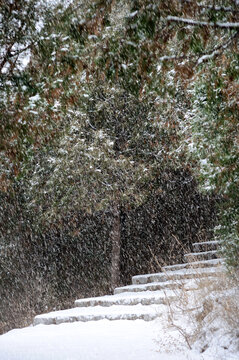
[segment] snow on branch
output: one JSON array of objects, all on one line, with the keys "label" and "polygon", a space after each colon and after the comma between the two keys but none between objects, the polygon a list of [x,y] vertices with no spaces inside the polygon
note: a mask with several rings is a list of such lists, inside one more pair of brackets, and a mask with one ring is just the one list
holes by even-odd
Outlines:
[{"label": "snow on branch", "polygon": [[169,16],[165,19],[168,21],[183,23],[192,26],[203,26],[220,28],[225,29],[235,29],[239,28],[239,22],[234,22],[236,23],[230,22],[214,22],[200,21],[192,19],[184,18],[173,16]]},{"label": "snow on branch", "polygon": [[[19,56],[20,55],[28,50],[32,47],[34,43],[31,43],[27,45],[22,48],[19,47],[18,49],[14,50],[12,50],[13,48],[16,44],[12,43],[6,50],[4,54],[2,55],[0,55],[0,73],[2,73],[6,64],[10,63],[15,66]],[[14,58],[16,59],[12,61],[14,62],[11,62],[12,58]]]},{"label": "snow on branch", "polygon": [[237,31],[234,35],[229,38],[228,41],[220,45],[213,49],[214,50],[210,53],[205,54],[198,59],[197,64],[198,65],[205,61],[209,60],[220,54],[221,52],[230,46],[233,42],[233,40],[239,36],[239,32]]},{"label": "snow on branch", "polygon": [[230,46],[233,42],[239,35],[239,31],[237,31],[225,42],[221,44],[209,51],[205,52],[196,55],[190,54],[192,55],[179,55],[181,56],[174,55],[164,56],[158,59],[163,62],[167,60],[171,61],[192,60],[197,60],[197,65],[201,65],[200,64],[213,58],[220,54],[221,52]]},{"label": "snow on branch", "polygon": [[[219,11],[226,12],[230,12],[235,13],[239,12],[239,9],[233,8],[235,7],[227,6],[223,6],[209,5],[196,3],[196,6],[200,9],[207,10],[205,9],[221,12]],[[195,2],[192,0],[181,0],[182,3],[190,4],[195,5]]]}]

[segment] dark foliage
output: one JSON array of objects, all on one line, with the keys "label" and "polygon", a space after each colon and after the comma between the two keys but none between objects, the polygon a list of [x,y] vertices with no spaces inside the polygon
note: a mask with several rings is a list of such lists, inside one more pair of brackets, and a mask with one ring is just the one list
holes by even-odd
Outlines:
[{"label": "dark foliage", "polygon": [[[60,229],[49,228],[41,229],[36,226],[36,214],[29,214],[23,211],[24,205],[21,196],[9,199],[9,207],[2,212],[2,222],[5,226],[4,233],[8,233],[12,240],[10,246],[2,248],[0,259],[0,293],[1,303],[0,312],[1,316],[0,331],[4,332],[14,327],[23,326],[30,322],[35,314],[55,309],[71,306],[76,298],[105,294],[110,288],[110,264],[111,244],[109,240],[109,234],[111,227],[112,215],[110,211],[99,212],[92,215],[77,214],[73,224],[66,218]],[[208,240],[212,235],[210,230],[214,224],[216,216],[216,199],[199,194],[194,178],[186,171],[166,170],[157,180],[152,194],[145,203],[138,207],[121,210],[121,284],[129,283],[131,276],[142,273],[159,271],[162,265],[184,261],[183,256],[185,249],[190,250],[192,241]],[[10,213],[15,224],[5,221]]]}]

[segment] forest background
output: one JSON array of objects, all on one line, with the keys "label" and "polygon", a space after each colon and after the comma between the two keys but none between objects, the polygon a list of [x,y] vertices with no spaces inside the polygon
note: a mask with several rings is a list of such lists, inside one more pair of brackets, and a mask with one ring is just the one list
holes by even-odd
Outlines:
[{"label": "forest background", "polygon": [[239,66],[238,40],[239,36],[239,3],[235,0],[222,1],[160,0],[88,0],[80,1],[0,0],[0,7],[0,193],[0,332],[28,324],[36,313],[69,306],[76,298],[101,294],[129,281],[134,274],[158,271],[162,265],[182,261],[185,249],[190,250],[193,242],[216,238],[222,240],[222,252],[229,270],[236,275],[238,269],[239,247],[239,168],[238,164]]}]

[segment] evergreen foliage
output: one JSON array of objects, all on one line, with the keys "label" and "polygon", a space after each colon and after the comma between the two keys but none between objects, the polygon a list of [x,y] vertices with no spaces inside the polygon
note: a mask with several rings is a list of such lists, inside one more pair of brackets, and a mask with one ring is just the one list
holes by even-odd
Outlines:
[{"label": "evergreen foliage", "polygon": [[[66,295],[71,285],[84,273],[86,278],[93,280],[89,290],[83,285],[84,293],[97,291],[94,284],[110,284],[110,257],[114,253],[121,281],[132,275],[129,264],[136,267],[134,245],[142,256],[140,263],[144,271],[151,271],[152,253],[160,260],[159,250],[166,261],[172,261],[178,249],[173,239],[178,239],[180,246],[189,246],[197,238],[209,238],[215,226],[215,236],[224,241],[222,250],[231,269],[237,269],[239,252],[238,169],[238,68],[239,5],[237,1],[145,0],[75,0],[67,2],[43,2],[39,0],[1,0],[0,5],[0,113],[0,170],[1,222],[0,245],[4,247],[12,245],[17,246],[10,257],[0,256],[1,280],[4,285],[7,280],[5,269],[11,262],[16,263],[20,252],[19,284],[12,282],[17,293],[24,288],[24,268],[28,269],[29,281],[35,277],[48,284],[53,304],[59,293]],[[154,214],[156,226],[148,219],[148,231],[141,229],[149,214]],[[103,268],[101,280],[97,278],[97,268]],[[55,288],[49,285],[52,277],[57,278]],[[188,212],[183,219],[179,214],[183,211]],[[79,253],[80,261],[76,261],[74,253]],[[74,259],[70,269],[70,253]],[[158,249],[152,238],[158,239]],[[215,208],[216,198],[218,209],[217,216]],[[89,271],[84,270],[88,261]],[[118,241],[114,250],[114,238]],[[187,203],[182,210],[182,201]]]}]

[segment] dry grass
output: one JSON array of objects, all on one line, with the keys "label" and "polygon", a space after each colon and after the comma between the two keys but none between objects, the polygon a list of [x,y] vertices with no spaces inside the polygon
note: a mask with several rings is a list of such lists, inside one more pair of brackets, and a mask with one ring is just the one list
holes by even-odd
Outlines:
[{"label": "dry grass", "polygon": [[218,330],[222,326],[226,333],[234,337],[239,337],[239,283],[233,279],[228,277],[226,273],[225,274],[214,278],[196,278],[190,282],[197,289],[191,292],[190,285],[179,281],[179,288],[174,290],[177,297],[177,301],[172,301],[168,300],[168,309],[167,320],[168,328],[175,329],[180,333],[189,349],[192,349],[193,344],[197,341],[204,339],[200,351],[204,352],[209,346],[206,340],[206,333],[209,331],[213,332]]},{"label": "dry grass", "polygon": [[[195,278],[188,280],[176,280],[178,285],[174,292],[176,300],[171,300],[167,295],[167,291],[164,292],[167,299],[167,305],[168,309],[167,314],[164,318],[165,336],[160,338],[157,342],[161,350],[168,351],[173,348],[182,351],[185,347],[196,350],[203,354],[213,352],[216,348],[221,354],[223,353],[222,357],[215,355],[215,359],[238,359],[239,343],[239,275],[230,276],[225,272],[220,271],[216,276],[210,276],[200,277],[200,269],[192,262],[197,262],[198,258],[192,256],[190,260],[192,264],[189,268],[195,270]],[[235,352],[236,356],[230,357],[233,352]],[[184,249],[184,253],[188,253],[188,249]]]}]

